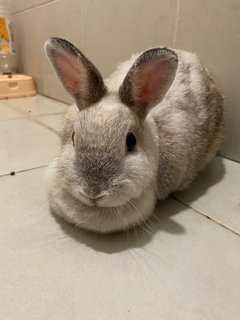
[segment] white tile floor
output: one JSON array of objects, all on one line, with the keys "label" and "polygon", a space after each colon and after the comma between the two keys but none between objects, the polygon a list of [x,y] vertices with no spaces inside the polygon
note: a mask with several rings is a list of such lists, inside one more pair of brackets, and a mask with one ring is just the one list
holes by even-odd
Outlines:
[{"label": "white tile floor", "polygon": [[[39,96],[34,98],[6,100],[0,102],[0,170],[1,174],[0,181],[0,319],[9,320],[15,319],[28,320],[64,320],[68,319],[95,320],[147,319],[152,320],[239,320],[240,307],[240,164],[219,158],[215,159],[209,167],[187,191],[174,195],[175,199],[169,199],[159,204],[146,230],[104,237],[86,233],[55,219],[48,211],[44,182],[45,167],[60,147],[57,134],[66,106]],[[13,177],[8,173],[12,171],[17,171]]]}]

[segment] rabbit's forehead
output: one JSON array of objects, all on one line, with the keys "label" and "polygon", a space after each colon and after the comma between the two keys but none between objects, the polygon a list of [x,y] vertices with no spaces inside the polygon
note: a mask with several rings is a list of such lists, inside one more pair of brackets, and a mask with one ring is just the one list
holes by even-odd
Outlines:
[{"label": "rabbit's forehead", "polygon": [[120,101],[120,98],[118,94],[113,93],[109,93],[109,94],[103,97],[99,102],[94,105],[93,104],[92,110],[95,112],[97,116],[101,116],[106,118],[113,119],[124,118],[122,119],[134,118],[134,116],[131,110],[124,104]]},{"label": "rabbit's forehead", "polygon": [[116,99],[111,97],[100,100],[101,102],[81,111],[75,125],[75,131],[79,137],[80,140],[91,139],[93,138],[100,139],[104,137],[114,139],[121,138],[129,129],[134,126],[136,122],[136,118],[132,111],[128,107],[124,105]]}]

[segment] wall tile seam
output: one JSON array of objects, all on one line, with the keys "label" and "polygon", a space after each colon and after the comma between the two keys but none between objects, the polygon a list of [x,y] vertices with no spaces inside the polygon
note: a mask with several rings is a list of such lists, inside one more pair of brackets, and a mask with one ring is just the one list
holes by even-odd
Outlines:
[{"label": "wall tile seam", "polygon": [[36,9],[52,4],[62,1],[63,0],[49,0],[45,1],[45,2],[38,5],[33,6],[19,11],[13,12],[12,16],[16,16],[22,14],[33,10]]},{"label": "wall tile seam", "polygon": [[178,28],[179,24],[179,20],[180,10],[181,0],[177,0],[177,4],[176,11],[175,21],[173,35],[172,47],[175,48],[177,37]]}]

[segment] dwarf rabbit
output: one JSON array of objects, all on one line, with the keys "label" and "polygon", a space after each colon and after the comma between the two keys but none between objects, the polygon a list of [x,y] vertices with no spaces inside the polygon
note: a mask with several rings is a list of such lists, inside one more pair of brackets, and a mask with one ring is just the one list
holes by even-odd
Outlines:
[{"label": "dwarf rabbit", "polygon": [[120,65],[108,79],[104,80],[98,70],[77,48],[67,41],[59,38],[50,38],[45,45],[45,51],[64,88],[75,99],[76,104],[70,107],[66,117],[62,135],[62,147],[58,158],[50,165],[48,173],[48,189],[50,208],[58,215],[81,228],[101,233],[106,233],[124,230],[140,223],[151,214],[157,199],[162,200],[174,191],[185,189],[214,156],[219,148],[223,136],[224,120],[223,98],[208,71],[199,61],[196,55],[188,52],[160,47],[153,48],[134,56],[129,60]]}]

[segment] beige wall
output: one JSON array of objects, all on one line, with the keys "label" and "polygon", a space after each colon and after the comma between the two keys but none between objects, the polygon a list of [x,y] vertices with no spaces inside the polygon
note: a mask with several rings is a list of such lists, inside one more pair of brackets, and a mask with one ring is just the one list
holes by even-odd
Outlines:
[{"label": "beige wall", "polygon": [[132,53],[152,46],[163,45],[196,51],[215,76],[222,87],[226,97],[227,115],[228,119],[225,142],[221,153],[226,157],[240,161],[240,91],[237,87],[240,83],[240,0],[234,0],[81,0],[54,0],[50,1],[38,0],[13,0],[15,36],[18,44],[20,70],[35,77],[39,93],[61,100],[71,102],[70,98],[64,92],[56,79],[43,51],[43,43],[50,36],[58,36],[68,39],[80,48],[97,66],[105,76],[112,72],[118,62],[124,60]]}]

